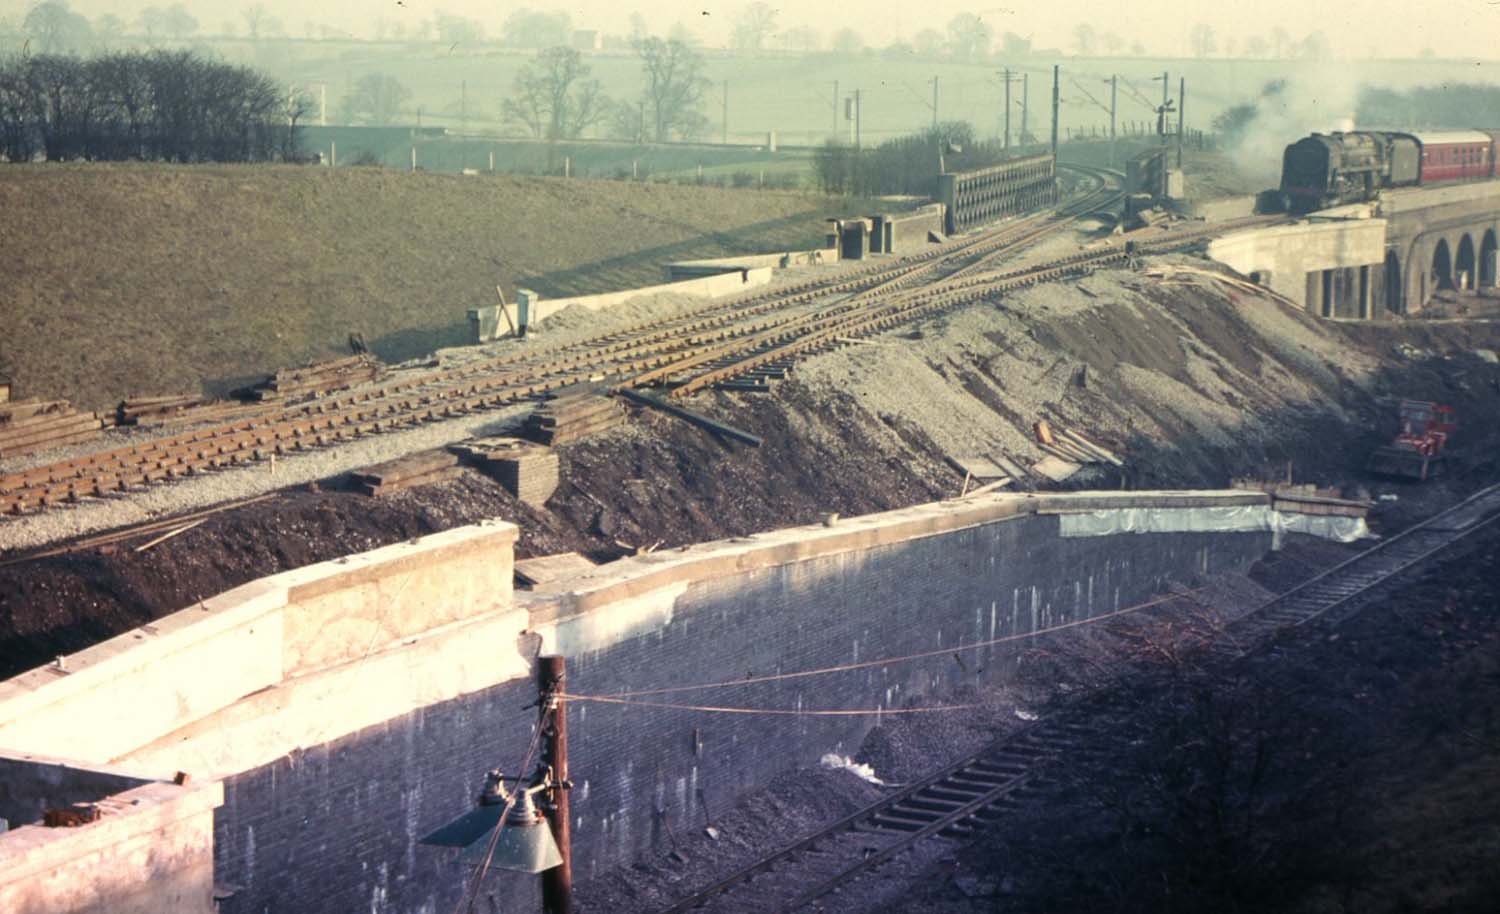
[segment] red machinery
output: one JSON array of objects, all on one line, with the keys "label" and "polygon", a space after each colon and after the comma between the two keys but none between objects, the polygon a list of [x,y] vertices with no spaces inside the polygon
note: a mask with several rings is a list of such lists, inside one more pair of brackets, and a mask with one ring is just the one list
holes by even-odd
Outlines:
[{"label": "red machinery", "polygon": [[1455,415],[1452,407],[1428,401],[1401,400],[1399,410],[1401,431],[1392,443],[1376,449],[1369,458],[1367,470],[1373,473],[1422,480],[1442,473],[1444,461],[1443,452],[1450,434],[1456,426]]}]

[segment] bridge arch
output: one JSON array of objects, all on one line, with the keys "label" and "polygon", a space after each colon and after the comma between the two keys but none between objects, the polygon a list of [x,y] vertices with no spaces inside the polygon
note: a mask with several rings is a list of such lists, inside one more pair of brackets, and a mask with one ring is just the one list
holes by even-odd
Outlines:
[{"label": "bridge arch", "polygon": [[1453,268],[1453,281],[1455,288],[1463,290],[1471,290],[1475,289],[1476,269],[1475,249],[1472,236],[1468,233],[1464,233],[1459,242]]},{"label": "bridge arch", "polygon": [[1384,305],[1388,313],[1401,314],[1405,313],[1404,290],[1402,283],[1402,267],[1399,257],[1395,251],[1388,251],[1385,258],[1383,280],[1384,296]]},{"label": "bridge arch", "polygon": [[1440,238],[1435,246],[1431,263],[1432,291],[1451,290],[1455,288],[1453,280],[1453,263],[1449,244],[1445,238]]},{"label": "bridge arch", "polygon": [[1492,287],[1497,285],[1497,254],[1500,250],[1500,244],[1497,244],[1497,234],[1494,227],[1486,230],[1481,241],[1477,274],[1479,286],[1484,287]]}]

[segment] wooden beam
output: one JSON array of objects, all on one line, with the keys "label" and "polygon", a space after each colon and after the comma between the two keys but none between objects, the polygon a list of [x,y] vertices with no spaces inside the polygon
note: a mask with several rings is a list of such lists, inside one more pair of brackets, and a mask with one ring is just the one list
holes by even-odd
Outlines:
[{"label": "wooden beam", "polygon": [[633,402],[657,409],[717,434],[757,447],[762,446],[763,440],[759,437],[712,419],[699,413],[670,404],[648,395],[634,390],[622,388],[619,393]]}]

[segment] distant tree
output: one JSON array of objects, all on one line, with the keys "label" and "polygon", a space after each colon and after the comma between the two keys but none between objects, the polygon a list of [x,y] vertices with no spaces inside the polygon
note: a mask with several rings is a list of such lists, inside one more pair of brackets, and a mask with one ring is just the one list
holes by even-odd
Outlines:
[{"label": "distant tree", "polygon": [[688,48],[693,48],[700,45],[701,41],[697,34],[684,22],[678,21],[672,25],[668,32],[668,40],[678,42]]},{"label": "distant tree", "polygon": [[960,13],[950,20],[947,27],[950,51],[956,59],[968,61],[980,59],[988,54],[993,35],[992,28],[976,15],[971,13]]},{"label": "distant tree", "polygon": [[1139,40],[1132,42],[1130,52],[1134,56],[1140,57],[1146,55],[1146,48]]},{"label": "distant tree", "polygon": [[831,42],[831,49],[837,53],[847,55],[857,54],[863,52],[865,48],[864,40],[858,32],[850,28],[843,28],[834,33]]},{"label": "distant tree", "polygon": [[1029,39],[1011,32],[1005,32],[1001,37],[1001,52],[1006,57],[1024,56],[1030,54],[1032,47],[1032,43]]},{"label": "distant tree", "polygon": [[371,73],[360,78],[341,102],[346,121],[374,126],[390,125],[394,122],[400,109],[411,97],[411,91],[395,77],[385,73]]},{"label": "distant tree", "polygon": [[636,50],[642,61],[644,81],[643,100],[647,117],[644,132],[656,142],[667,142],[674,136],[688,138],[700,135],[707,125],[707,120],[699,109],[708,83],[703,74],[703,58],[678,40],[649,37],[636,45]]},{"label": "distant tree", "polygon": [[1095,29],[1086,23],[1080,23],[1073,28],[1073,44],[1078,54],[1086,56],[1093,53],[1095,45]]},{"label": "distant tree", "polygon": [[23,28],[32,42],[36,51],[45,54],[79,51],[91,44],[93,37],[92,28],[87,19],[71,10],[65,0],[46,0],[31,7],[23,21]]},{"label": "distant tree", "polygon": [[1103,42],[1107,52],[1111,56],[1117,56],[1124,44],[1123,39],[1116,33],[1111,31],[1104,34],[1103,38]]},{"label": "distant tree", "polygon": [[1217,50],[1217,45],[1215,32],[1211,25],[1204,23],[1199,23],[1191,29],[1189,41],[1193,52],[1196,57],[1205,58],[1214,54]]},{"label": "distant tree", "polygon": [[1306,36],[1297,48],[1297,56],[1308,60],[1319,60],[1328,59],[1332,54],[1332,45],[1324,32],[1320,31],[1314,31]]},{"label": "distant tree", "polygon": [[1244,52],[1246,57],[1257,59],[1266,57],[1269,51],[1269,43],[1265,38],[1259,35],[1254,35],[1245,40],[1244,46]]},{"label": "distant tree", "polygon": [[757,52],[763,49],[766,41],[775,31],[776,10],[764,2],[757,0],[742,9],[735,21],[731,37],[731,44],[738,50]]},{"label": "distant tree", "polygon": [[645,18],[638,12],[633,12],[630,17],[629,22],[629,41],[636,42],[643,40],[649,36],[649,29]]},{"label": "distant tree", "polygon": [[180,2],[165,8],[153,6],[144,8],[140,15],[140,25],[149,40],[155,41],[165,38],[181,41],[197,31],[199,26],[198,22]]},{"label": "distant tree", "polygon": [[116,42],[125,35],[128,27],[124,20],[112,13],[105,13],[96,18],[92,30],[102,43],[109,43]]},{"label": "distant tree", "polygon": [[512,13],[507,18],[502,29],[502,42],[508,46],[539,49],[570,44],[572,29],[571,20],[566,12],[550,12],[521,8]]},{"label": "distant tree", "polygon": [[264,4],[257,2],[243,10],[242,17],[245,23],[246,37],[252,41],[258,41],[264,38],[281,34],[282,28],[281,21],[271,14]]},{"label": "distant tree", "polygon": [[790,50],[807,52],[816,50],[821,46],[822,40],[820,33],[811,27],[802,26],[786,31],[782,37],[785,47]]},{"label": "distant tree", "polygon": [[944,39],[942,34],[931,28],[920,30],[913,38],[912,45],[914,52],[918,55],[924,57],[936,57],[943,51]]},{"label": "distant tree", "polygon": [[1291,46],[1291,39],[1289,34],[1282,26],[1275,26],[1271,31],[1271,40],[1274,56],[1279,59],[1288,56]]},{"label": "distant tree", "polygon": [[484,38],[483,24],[477,20],[450,14],[440,10],[433,18],[439,41],[448,45],[462,44],[471,45],[481,43]]},{"label": "distant tree", "polygon": [[560,140],[574,139],[603,118],[607,111],[607,103],[598,80],[590,78],[591,70],[577,50],[560,46],[546,49],[516,75],[512,95],[502,102],[502,112],[506,121],[524,127],[533,137],[555,143]]}]

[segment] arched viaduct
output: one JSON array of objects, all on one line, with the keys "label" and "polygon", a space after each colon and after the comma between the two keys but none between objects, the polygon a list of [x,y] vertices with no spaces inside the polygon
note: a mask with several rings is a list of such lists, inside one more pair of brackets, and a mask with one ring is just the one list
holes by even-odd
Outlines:
[{"label": "arched viaduct", "polygon": [[1220,239],[1210,246],[1210,254],[1324,317],[1347,319],[1382,319],[1421,311],[1439,291],[1488,289],[1500,283],[1500,180],[1432,188],[1415,188],[1386,193],[1377,204],[1345,207],[1320,212],[1297,224],[1243,232]]}]

